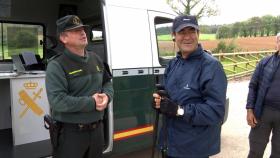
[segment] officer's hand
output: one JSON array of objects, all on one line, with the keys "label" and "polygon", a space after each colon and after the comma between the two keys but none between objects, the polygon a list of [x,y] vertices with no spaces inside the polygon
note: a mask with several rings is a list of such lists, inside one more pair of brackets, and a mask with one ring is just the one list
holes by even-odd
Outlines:
[{"label": "officer's hand", "polygon": [[160,108],[161,96],[157,93],[153,93],[153,108],[159,109]]},{"label": "officer's hand", "polygon": [[95,102],[95,104],[101,104],[103,102],[103,98],[101,96],[100,98],[98,94],[100,93],[95,93],[92,97]]},{"label": "officer's hand", "polygon": [[109,101],[109,97],[104,93],[99,93],[98,96],[102,98],[102,102],[100,104],[101,106],[105,106],[105,108],[106,108]]},{"label": "officer's hand", "polygon": [[103,111],[107,106],[109,100],[108,96],[104,93],[97,93],[93,95],[93,97],[95,101],[96,106],[96,110],[101,111]]},{"label": "officer's hand", "polygon": [[165,97],[161,99],[160,106],[160,112],[167,115],[168,116],[173,117],[171,116],[176,116],[178,108],[178,104],[177,104],[168,98],[166,97]]},{"label": "officer's hand", "polygon": [[258,122],[254,114],[253,109],[247,109],[247,124],[253,128],[257,125]]}]

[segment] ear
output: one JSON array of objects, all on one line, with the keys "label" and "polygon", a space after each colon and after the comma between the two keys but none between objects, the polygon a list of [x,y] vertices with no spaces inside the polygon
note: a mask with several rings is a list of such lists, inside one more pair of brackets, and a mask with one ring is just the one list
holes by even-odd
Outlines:
[{"label": "ear", "polygon": [[175,33],[173,33],[171,34],[172,38],[172,41],[175,42]]},{"label": "ear", "polygon": [[65,44],[67,42],[66,38],[67,38],[65,34],[62,33],[59,37],[59,40],[63,43]]}]

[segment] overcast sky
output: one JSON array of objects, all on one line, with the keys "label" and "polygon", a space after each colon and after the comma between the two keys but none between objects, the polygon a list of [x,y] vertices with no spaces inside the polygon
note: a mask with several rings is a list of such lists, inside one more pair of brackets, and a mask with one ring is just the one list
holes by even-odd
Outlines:
[{"label": "overcast sky", "polygon": [[259,16],[260,17],[264,15],[268,15],[269,14],[275,16],[280,15],[280,0],[216,0],[216,3],[220,11],[220,15],[215,17],[205,18],[201,19],[200,24],[210,24],[208,25],[217,24],[228,24],[233,23],[239,21],[243,21],[255,16]]}]

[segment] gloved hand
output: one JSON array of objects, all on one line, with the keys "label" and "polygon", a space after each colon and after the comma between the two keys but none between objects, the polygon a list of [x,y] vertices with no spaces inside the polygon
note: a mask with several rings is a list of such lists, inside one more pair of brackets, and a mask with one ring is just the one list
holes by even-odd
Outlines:
[{"label": "gloved hand", "polygon": [[167,97],[163,97],[161,100],[160,107],[160,112],[170,117],[172,117],[176,116],[178,108],[178,104],[177,104],[168,98]]},{"label": "gloved hand", "polygon": [[160,98],[168,97],[168,95],[166,91],[164,90],[158,90],[153,94],[152,107],[153,108],[156,110],[160,110],[157,108],[156,107],[156,100],[157,98],[159,102]]},{"label": "gloved hand", "polygon": [[152,104],[151,104],[153,109],[158,110],[160,110],[156,108],[155,96],[154,98],[153,96],[152,100]]},{"label": "gloved hand", "polygon": [[156,93],[159,94],[162,98],[165,97],[169,97],[167,91],[165,90],[157,90]]}]

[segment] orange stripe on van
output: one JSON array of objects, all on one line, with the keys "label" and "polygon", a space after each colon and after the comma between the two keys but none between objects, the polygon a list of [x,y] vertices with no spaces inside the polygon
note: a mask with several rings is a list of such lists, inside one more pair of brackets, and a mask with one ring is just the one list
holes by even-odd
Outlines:
[{"label": "orange stripe on van", "polygon": [[132,137],[148,133],[153,131],[153,126],[151,125],[147,125],[145,126],[133,128],[127,130],[119,131],[115,132],[114,137],[114,141],[124,139],[131,137]]}]

